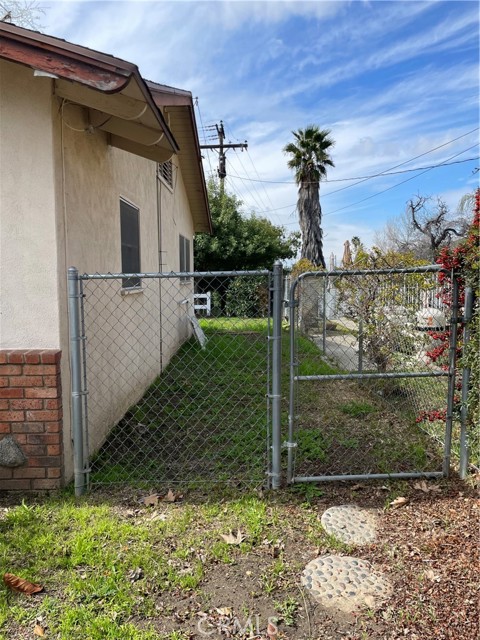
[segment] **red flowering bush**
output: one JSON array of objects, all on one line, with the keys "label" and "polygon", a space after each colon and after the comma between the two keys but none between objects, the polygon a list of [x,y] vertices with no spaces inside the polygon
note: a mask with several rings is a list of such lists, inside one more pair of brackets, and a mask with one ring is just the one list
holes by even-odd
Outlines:
[{"label": "red flowering bush", "polygon": [[[480,444],[480,423],[479,400],[480,378],[480,226],[480,189],[477,189],[475,196],[474,216],[467,237],[453,249],[446,247],[442,249],[437,260],[448,272],[439,273],[439,281],[442,286],[441,299],[447,306],[452,306],[452,290],[453,284],[451,275],[452,269],[459,281],[459,294],[460,316],[462,315],[465,298],[465,286],[471,286],[473,291],[473,316],[470,328],[470,340],[467,346],[463,346],[463,322],[459,322],[457,330],[457,368],[467,366],[471,368],[471,373],[467,404],[470,439],[472,450]],[[450,328],[442,332],[430,332],[430,335],[437,343],[427,354],[431,361],[447,370],[450,338]],[[432,421],[445,419],[445,407],[427,412],[423,412],[417,417],[418,422],[426,420]],[[459,412],[461,400],[456,394],[455,399],[455,409]],[[457,377],[456,388],[461,391],[461,380]]]}]

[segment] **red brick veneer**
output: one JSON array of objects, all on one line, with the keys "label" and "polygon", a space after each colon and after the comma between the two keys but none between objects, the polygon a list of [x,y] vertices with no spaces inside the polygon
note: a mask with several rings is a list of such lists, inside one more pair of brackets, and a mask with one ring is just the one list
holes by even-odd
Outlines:
[{"label": "red brick veneer", "polygon": [[11,435],[21,448],[27,460],[24,465],[14,468],[0,466],[0,490],[40,490],[61,488],[63,481],[63,419],[60,367],[61,350],[1,350],[0,355],[0,440],[7,435]]}]

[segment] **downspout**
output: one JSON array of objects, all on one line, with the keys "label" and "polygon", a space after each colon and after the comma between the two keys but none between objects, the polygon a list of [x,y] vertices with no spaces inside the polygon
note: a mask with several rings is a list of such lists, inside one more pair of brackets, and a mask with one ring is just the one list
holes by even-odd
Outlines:
[{"label": "downspout", "polygon": [[[156,198],[157,220],[157,231],[158,253],[158,271],[160,274],[163,270],[162,255],[163,251],[162,242],[162,227],[161,204],[161,181],[159,177],[159,169],[157,163],[156,170]],[[160,276],[158,279],[159,297],[159,340],[160,374],[163,370],[163,333],[162,310],[162,280]]]}]

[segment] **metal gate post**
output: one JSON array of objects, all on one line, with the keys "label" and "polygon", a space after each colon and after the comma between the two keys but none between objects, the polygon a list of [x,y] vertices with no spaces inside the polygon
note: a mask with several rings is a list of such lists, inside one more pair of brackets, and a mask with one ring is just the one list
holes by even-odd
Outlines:
[{"label": "metal gate post", "polygon": [[458,303],[459,297],[459,287],[457,275],[452,271],[451,277],[452,287],[452,303],[451,308],[450,331],[449,365],[448,378],[448,388],[445,434],[444,460],[443,465],[443,475],[448,478],[450,467],[453,423],[453,411],[455,390],[456,376],[457,342],[457,335],[458,315],[459,307]]},{"label": "metal gate post", "polygon": [[[461,479],[465,479],[467,475],[469,456],[469,452],[467,428],[467,424],[468,410],[467,405],[470,382],[470,375],[471,371],[469,366],[464,363],[462,373],[462,391],[461,420],[460,443],[460,454],[459,473]],[[464,324],[463,339],[463,353],[465,356],[470,337],[470,323],[472,318],[473,300],[473,291],[471,286],[465,288]]]},{"label": "metal gate post", "polygon": [[281,342],[282,334],[282,300],[283,278],[283,264],[279,261],[275,261],[273,268],[273,330],[272,369],[272,483],[272,489],[279,489],[281,485],[281,370],[282,346]]},{"label": "metal gate post", "polygon": [[300,302],[295,300],[296,290],[298,283],[298,278],[291,283],[289,298],[289,323],[290,337],[289,360],[289,401],[287,455],[287,484],[292,483],[294,472],[294,446],[293,438],[294,434],[295,406],[295,368],[297,364],[295,350],[295,342],[296,338],[295,329],[298,316],[296,309]]},{"label": "metal gate post", "polygon": [[80,308],[80,292],[78,270],[71,266],[68,270],[68,299],[70,346],[71,388],[71,411],[74,469],[74,479],[75,495],[80,497],[85,491],[83,432],[82,395],[81,356]]}]

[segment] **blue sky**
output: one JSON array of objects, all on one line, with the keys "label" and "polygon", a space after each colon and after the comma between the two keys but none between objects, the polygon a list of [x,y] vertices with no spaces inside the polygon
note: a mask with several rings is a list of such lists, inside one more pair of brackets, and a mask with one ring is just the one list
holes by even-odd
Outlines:
[{"label": "blue sky", "polygon": [[[203,128],[223,120],[228,142],[248,141],[248,152],[228,151],[226,187],[244,201],[246,211],[256,211],[291,230],[297,229],[295,207],[297,191],[281,148],[292,139],[291,131],[312,123],[330,129],[336,144],[331,154],[335,163],[321,189],[326,256],[335,253],[340,261],[344,241],[357,234],[370,246],[376,229],[403,213],[407,200],[416,194],[442,196],[453,209],[462,195],[478,186],[480,160],[476,159],[426,171],[421,170],[358,181],[346,179],[390,171],[401,171],[478,157],[479,153],[479,13],[477,1],[411,1],[220,2],[153,1],[51,2],[42,21],[44,32],[135,62],[145,78],[189,90],[199,101],[198,124],[202,143]],[[216,152],[204,152],[206,176],[216,169]]]}]

